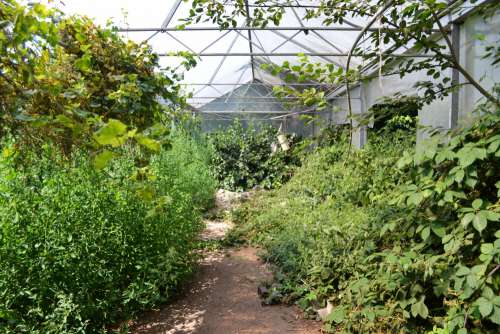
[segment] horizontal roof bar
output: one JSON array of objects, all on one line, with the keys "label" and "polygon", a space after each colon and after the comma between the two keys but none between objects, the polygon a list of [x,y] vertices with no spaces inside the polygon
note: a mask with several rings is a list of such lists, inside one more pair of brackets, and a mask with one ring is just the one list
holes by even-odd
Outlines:
[{"label": "horizontal roof bar", "polygon": [[240,86],[238,87],[245,86],[253,85],[256,86],[266,86],[270,87],[275,86],[332,86],[331,84],[311,83],[289,83],[277,84],[265,83],[256,82],[252,83],[181,83],[182,85],[195,86]]},{"label": "horizontal roof bar", "polygon": [[[212,27],[187,27],[183,28],[171,27],[164,28],[160,27],[156,28],[152,27],[136,28],[117,28],[118,32],[178,32],[201,31],[305,31],[309,30],[322,31],[361,31],[361,27],[346,26],[336,27],[327,26],[295,27],[233,27],[223,28],[214,26]],[[367,30],[370,31],[388,31],[397,30],[397,28],[379,27],[373,27]],[[430,31],[438,31],[436,28]]]},{"label": "horizontal roof bar", "polygon": [[[297,57],[301,55],[309,56],[328,57],[347,57],[349,53],[338,53],[306,52],[296,52],[274,53],[252,53],[248,52],[238,53],[204,53],[192,54],[193,56],[204,57],[225,57],[229,56],[246,57],[252,56],[257,57],[262,56],[268,57],[272,56],[277,57]],[[434,57],[434,55],[416,54],[389,54],[388,57],[421,58]],[[159,53],[158,55],[161,57],[181,57],[184,55],[179,55],[174,52],[170,53]],[[353,54],[354,57],[361,57],[369,54]]]},{"label": "horizontal roof bar", "polygon": [[[274,103],[280,103],[272,101],[273,100],[277,100],[278,98],[274,96],[266,97],[259,97],[247,96],[243,97],[239,96],[234,96],[234,95],[229,98],[232,102],[226,102],[224,101],[219,103],[239,103],[240,101],[233,102],[233,100],[251,100],[253,104],[254,100],[264,100],[264,102],[269,103],[269,102]],[[225,94],[221,96],[209,96],[189,97],[188,100],[194,99],[198,100],[211,99],[218,99],[220,98],[225,100],[227,98]],[[278,99],[281,100],[296,100],[299,98],[291,97],[282,97]],[[341,97],[338,99],[348,99],[345,97]],[[357,98],[351,98],[354,99],[359,99]],[[268,100],[272,100],[270,101],[266,101]]]},{"label": "horizontal roof bar", "polygon": [[269,111],[261,110],[246,110],[242,111],[232,110],[197,110],[197,112],[209,114],[287,114],[291,112],[292,111],[284,110],[267,110]]}]

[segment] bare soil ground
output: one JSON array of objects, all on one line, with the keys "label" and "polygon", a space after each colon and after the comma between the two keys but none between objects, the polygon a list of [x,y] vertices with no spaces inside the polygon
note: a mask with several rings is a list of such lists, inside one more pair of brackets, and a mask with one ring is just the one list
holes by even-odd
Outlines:
[{"label": "bare soil ground", "polygon": [[[195,333],[206,334],[282,334],[286,333],[301,334],[320,333],[321,324],[315,321],[303,319],[297,308],[280,305],[263,306],[257,292],[258,286],[264,281],[269,281],[273,277],[269,267],[258,258],[256,248],[245,247],[237,249],[229,249],[206,253],[192,281],[176,301],[158,310],[151,311],[145,314],[135,323],[131,327],[130,333],[146,333],[181,334]],[[218,221],[206,221],[207,228],[202,234],[201,239],[218,239],[224,236],[231,226],[230,222]],[[221,209],[229,209],[225,202]]]}]

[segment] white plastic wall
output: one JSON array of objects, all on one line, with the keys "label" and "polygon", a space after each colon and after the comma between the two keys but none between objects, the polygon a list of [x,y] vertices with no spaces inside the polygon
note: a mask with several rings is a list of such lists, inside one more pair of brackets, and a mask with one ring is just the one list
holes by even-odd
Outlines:
[{"label": "white plastic wall", "polygon": [[[460,61],[463,67],[473,75],[486,89],[491,90],[495,82],[499,83],[500,73],[500,68],[491,65],[492,59],[483,59],[486,45],[498,45],[500,37],[500,18],[495,16],[486,20],[478,15],[473,15],[466,18],[460,25]],[[402,78],[397,75],[378,77],[351,90],[351,94],[354,98],[352,104],[354,113],[365,112],[382,98],[392,96],[398,93],[409,95],[418,94],[414,86],[416,82],[431,80],[423,71],[410,74]],[[425,128],[417,133],[417,143],[428,137],[428,131],[436,129],[450,129],[452,125],[452,100],[451,95],[441,100],[437,100],[430,104],[423,107],[419,114],[420,124]],[[463,122],[470,118],[471,112],[477,104],[485,100],[478,90],[468,83],[459,90],[458,123]],[[334,105],[333,117],[339,125],[347,122],[346,116],[347,104],[344,94],[338,99],[331,100]],[[355,134],[354,143],[357,147],[362,147],[366,142],[366,133],[363,129]],[[445,75],[451,77],[452,72],[450,68]],[[464,78],[460,75],[460,82],[465,82]],[[485,38],[478,38],[479,34]]]}]

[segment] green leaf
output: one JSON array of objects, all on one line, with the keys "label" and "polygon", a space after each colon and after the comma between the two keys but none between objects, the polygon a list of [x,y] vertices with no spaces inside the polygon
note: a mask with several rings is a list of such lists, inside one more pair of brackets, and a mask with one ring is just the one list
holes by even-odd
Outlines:
[{"label": "green leaf", "polygon": [[489,243],[485,243],[481,245],[481,253],[486,254],[492,254],[494,250],[493,244]]},{"label": "green leaf", "polygon": [[500,146],[500,140],[496,140],[494,141],[489,145],[488,150],[489,153],[493,153],[497,152]]},{"label": "green leaf", "polygon": [[88,72],[91,70],[92,64],[92,59],[90,54],[83,54],[85,55],[78,59],[77,59],[74,64],[76,68],[77,68],[83,72]]},{"label": "green leaf", "polygon": [[136,135],[135,137],[138,143],[143,146],[154,152],[159,152],[161,148],[161,144],[157,141],[146,136],[142,135]]},{"label": "green leaf", "polygon": [[498,306],[494,306],[494,310],[492,315],[489,318],[492,322],[498,325],[500,325],[500,307]]},{"label": "green leaf", "polygon": [[415,303],[411,306],[411,312],[414,318],[415,317],[419,316],[425,319],[428,317],[428,309],[424,302],[425,298],[425,296],[422,296],[421,300],[419,302]]},{"label": "green leaf", "polygon": [[441,225],[436,223],[432,223],[434,224],[431,224],[431,229],[438,237],[442,238],[445,234],[445,228]]},{"label": "green leaf", "polygon": [[126,140],[126,136],[122,136],[127,132],[127,126],[118,120],[110,119],[107,124],[100,129],[94,134],[93,138],[101,145],[110,145],[113,147],[117,147],[122,145]]},{"label": "green leaf", "polygon": [[365,316],[370,321],[374,321],[376,317],[375,311],[374,313],[372,310],[364,310],[363,313]]},{"label": "green leaf", "polygon": [[114,156],[113,152],[112,152],[108,150],[104,150],[104,151],[100,153],[95,157],[94,162],[94,167],[99,170],[104,169],[102,168],[106,167],[109,162],[113,157]]},{"label": "green leaf", "polygon": [[455,156],[454,152],[448,149],[444,149],[440,151],[438,151],[440,152],[436,155],[435,160],[439,165],[441,163],[445,160],[453,160]]},{"label": "green leaf", "polygon": [[338,307],[330,313],[327,318],[328,321],[332,321],[338,324],[342,322],[345,318],[345,311],[342,307]]},{"label": "green leaf", "polygon": [[464,170],[462,169],[460,169],[455,175],[455,180],[457,183],[461,183],[463,181],[465,174]]},{"label": "green leaf", "polygon": [[455,274],[457,275],[455,276],[465,276],[469,274],[470,273],[470,269],[464,266],[461,266],[457,271]]},{"label": "green leaf", "polygon": [[483,203],[484,202],[480,199],[475,199],[472,203],[472,207],[476,210],[480,209]]},{"label": "green leaf", "polygon": [[496,222],[500,220],[500,214],[496,212],[492,211],[486,211],[486,218],[490,221],[494,221]]},{"label": "green leaf", "polygon": [[427,239],[430,235],[430,227],[426,227],[422,230],[421,235],[421,236],[423,240],[427,240]]},{"label": "green leaf", "polygon": [[482,316],[485,317],[486,317],[492,313],[494,304],[489,300],[483,297],[480,297],[476,302],[479,307],[479,310]]},{"label": "green leaf", "polygon": [[480,211],[474,216],[473,223],[474,228],[478,231],[481,232],[487,227],[487,219],[485,214],[484,211]]},{"label": "green leaf", "polygon": [[418,206],[421,202],[423,199],[423,197],[421,193],[419,192],[414,192],[409,195],[407,199],[407,204],[410,205]]},{"label": "green leaf", "polygon": [[482,148],[472,147],[464,147],[457,152],[457,156],[459,160],[460,165],[464,168],[470,165],[475,162],[475,160],[479,159],[480,160],[484,159],[487,155],[486,149]]},{"label": "green leaf", "polygon": [[466,226],[475,218],[475,214],[470,212],[465,215],[464,216],[462,219],[462,223],[465,227]]}]

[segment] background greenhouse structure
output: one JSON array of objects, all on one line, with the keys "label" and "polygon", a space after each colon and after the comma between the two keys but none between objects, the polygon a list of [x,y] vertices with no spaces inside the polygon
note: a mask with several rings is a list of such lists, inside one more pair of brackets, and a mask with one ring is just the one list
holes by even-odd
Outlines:
[{"label": "background greenhouse structure", "polygon": [[[342,25],[323,26],[321,18],[303,20],[306,9],[315,7],[320,2],[313,0],[292,2],[286,6],[285,14],[279,26],[270,25],[265,28],[248,27],[243,17],[236,27],[224,29],[206,22],[183,26],[183,19],[189,16],[190,3],[181,0],[161,1],[152,0],[138,1],[107,1],[105,5],[99,0],[66,2],[62,9],[68,12],[85,14],[103,23],[112,16],[124,35],[136,41],[148,41],[163,58],[162,65],[178,65],[175,54],[180,51],[189,52],[199,57],[198,66],[185,73],[184,84],[187,91],[193,94],[189,101],[195,111],[203,120],[203,129],[208,131],[231,123],[237,117],[243,122],[267,122],[284,130],[306,136],[313,135],[326,125],[347,123],[347,103],[345,87],[341,85],[325,87],[330,105],[327,109],[320,112],[297,107],[291,108],[273,96],[272,87],[282,85],[297,88],[323,86],[315,82],[291,83],[262,69],[261,64],[281,64],[285,61],[295,64],[298,54],[308,55],[314,62],[331,63],[345,68],[350,48],[367,23],[357,18],[345,18]],[[464,68],[471,72],[488,89],[492,87],[495,78],[500,76],[498,67],[489,67],[489,61],[481,57],[485,44],[499,42],[500,20],[497,16],[486,22],[474,14],[477,7],[486,0],[471,3],[467,1],[441,19],[443,24],[448,27],[454,47]],[[391,96],[397,93],[409,95],[416,94],[414,86],[416,81],[429,79],[425,72],[416,72],[403,78],[393,75],[382,75],[370,81],[356,84],[351,95],[353,114],[364,113],[384,96]],[[468,84],[448,97],[425,106],[419,113],[421,125],[434,128],[449,129],[454,128],[459,120],[467,117],[466,110],[471,110],[480,98],[480,93]],[[416,55],[411,45],[395,49],[390,45],[385,45],[378,52],[398,57],[427,57],[432,55],[420,54]],[[364,62],[361,56],[352,56],[351,67],[362,65],[363,72],[378,74],[378,64]],[[367,133],[365,128],[359,127],[352,140],[359,148],[366,143]],[[320,118],[314,122],[302,122],[300,115],[318,113]],[[357,45],[368,53],[371,44],[365,38]],[[456,83],[463,79],[455,69],[451,76]],[[256,5],[252,0],[247,0],[249,14]],[[388,28],[375,24],[368,31]],[[419,141],[425,137],[425,132],[421,131],[418,136]],[[475,38],[479,33],[485,36],[482,40]],[[228,7],[233,6],[230,1],[225,1]]]},{"label": "background greenhouse structure", "polygon": [[196,333],[211,334],[320,334],[410,333],[415,334],[500,334],[500,9],[500,1],[484,0],[0,0],[0,334]]}]

